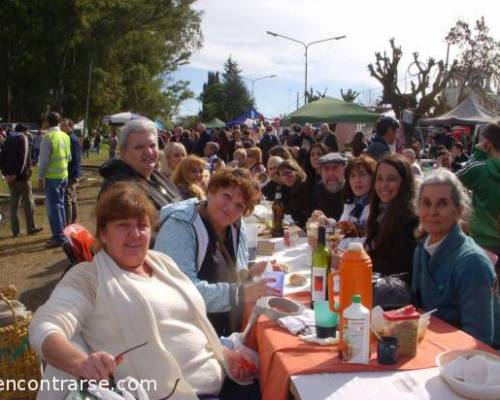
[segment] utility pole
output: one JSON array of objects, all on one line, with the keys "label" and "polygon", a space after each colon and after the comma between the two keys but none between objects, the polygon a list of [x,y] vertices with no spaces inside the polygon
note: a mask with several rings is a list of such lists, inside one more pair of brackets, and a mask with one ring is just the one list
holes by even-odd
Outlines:
[{"label": "utility pole", "polygon": [[267,34],[276,37],[280,37],[300,44],[304,47],[305,51],[305,69],[304,92],[304,104],[307,104],[307,92],[308,70],[308,50],[311,45],[325,42],[334,40],[338,40],[342,39],[346,37],[346,35],[328,38],[307,43],[301,41],[287,36],[272,32],[266,31]]}]

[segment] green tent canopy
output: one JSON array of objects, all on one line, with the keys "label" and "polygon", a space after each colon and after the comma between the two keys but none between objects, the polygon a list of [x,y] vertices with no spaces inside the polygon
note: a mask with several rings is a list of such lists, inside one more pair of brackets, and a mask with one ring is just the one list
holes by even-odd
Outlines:
[{"label": "green tent canopy", "polygon": [[217,118],[215,118],[210,121],[205,123],[204,122],[206,129],[222,128],[226,126],[225,122]]},{"label": "green tent canopy", "polygon": [[303,124],[307,122],[314,123],[375,123],[379,118],[379,114],[370,111],[358,105],[334,98],[325,97],[305,105],[294,112],[286,116],[282,122],[286,124],[293,123]]}]

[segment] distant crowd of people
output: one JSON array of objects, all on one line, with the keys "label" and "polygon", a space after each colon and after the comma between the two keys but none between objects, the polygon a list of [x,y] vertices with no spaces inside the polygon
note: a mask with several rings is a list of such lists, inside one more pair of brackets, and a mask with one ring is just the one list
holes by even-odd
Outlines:
[{"label": "distant crowd of people", "polygon": [[[263,273],[264,263],[250,264],[244,219],[262,199],[273,200],[279,191],[287,213],[303,229],[310,219],[325,224],[350,223],[372,259],[374,272],[403,279],[413,303],[426,311],[437,308],[436,315],[489,345],[500,347],[500,303],[497,286],[500,250],[500,125],[488,124],[469,160],[462,143],[436,136],[430,149],[413,144],[399,155],[394,150],[400,124],[387,116],[378,121],[372,138],[358,133],[341,153],[333,124],[322,124],[317,130],[310,124],[296,125],[278,135],[272,124],[265,124],[262,130],[237,127],[208,131],[202,123],[192,132],[179,127],[159,135],[153,122],[142,120],[125,123],[116,139],[119,155],[111,158],[98,169],[104,182],[96,204],[96,234],[101,248],[92,262],[71,268],[57,287],[48,302],[38,310],[31,325],[30,340],[49,364],[79,377],[101,379],[113,374],[147,379],[152,376],[163,379],[155,397],[168,396],[174,386],[188,397],[214,395],[229,399],[236,393],[246,393],[247,398],[259,398],[254,385],[239,386],[250,377],[238,364],[244,356],[222,347],[216,337],[240,330],[245,304],[264,296],[277,294],[266,279],[256,282],[252,278]],[[70,123],[52,112],[40,149],[39,176],[45,187],[54,243],[60,243],[61,228],[65,226],[64,193],[70,179],[68,165],[73,159]],[[150,337],[150,346],[119,361],[110,355]],[[432,171],[422,170],[418,160],[428,151],[436,153],[436,164]],[[77,349],[69,340],[79,330],[88,346],[88,354]],[[10,170],[1,168],[6,177],[14,175]],[[334,256],[340,257],[344,248],[340,246]]]}]

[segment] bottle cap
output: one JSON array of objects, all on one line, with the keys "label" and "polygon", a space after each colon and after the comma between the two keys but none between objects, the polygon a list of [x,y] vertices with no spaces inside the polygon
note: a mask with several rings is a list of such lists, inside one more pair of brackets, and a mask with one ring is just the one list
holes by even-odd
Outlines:
[{"label": "bottle cap", "polygon": [[361,295],[359,294],[355,294],[357,295],[353,295],[352,302],[355,303],[359,303],[357,304],[361,303]]},{"label": "bottle cap", "polygon": [[408,305],[404,307],[396,310],[391,311],[387,311],[383,313],[385,318],[390,321],[413,320],[419,319],[420,315],[416,310],[413,305]]},{"label": "bottle cap", "polygon": [[363,245],[360,243],[349,243],[347,251],[352,252],[363,252]]}]

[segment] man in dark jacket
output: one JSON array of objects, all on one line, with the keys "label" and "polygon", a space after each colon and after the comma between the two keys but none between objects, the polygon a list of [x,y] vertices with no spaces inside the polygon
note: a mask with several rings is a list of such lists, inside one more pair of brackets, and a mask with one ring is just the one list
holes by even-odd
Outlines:
[{"label": "man in dark jacket", "polygon": [[21,200],[25,216],[27,232],[30,235],[40,232],[43,228],[36,227],[34,210],[35,206],[33,198],[31,182],[31,161],[29,143],[25,133],[29,128],[18,123],[14,133],[7,137],[0,156],[0,168],[8,185],[10,194],[10,216],[11,230],[14,237],[19,236],[20,232],[18,213],[19,204]]},{"label": "man in dark jacket", "polygon": [[114,183],[120,181],[129,181],[138,183],[144,187],[156,208],[159,209],[163,206],[174,202],[182,200],[179,192],[176,186],[168,179],[163,176],[156,168],[159,158],[159,153],[156,127],[153,122],[142,120],[129,121],[121,130],[119,139],[120,153],[120,158],[109,160],[102,165],[99,171],[101,175],[105,179],[101,191],[101,193]]},{"label": "man in dark jacket", "polygon": [[207,143],[213,140],[211,135],[206,129],[204,124],[200,123],[197,126],[196,130],[199,135],[199,138],[194,146],[193,151],[193,153],[201,157],[205,156],[204,155],[204,150],[206,143]]},{"label": "man in dark jacket", "polygon": [[389,155],[391,152],[389,145],[393,145],[396,141],[397,135],[397,131],[399,128],[399,123],[394,119],[390,117],[384,117],[378,121],[376,127],[376,134],[367,149],[367,153],[377,161],[384,157],[385,155]]},{"label": "man in dark jacket", "polygon": [[273,132],[273,128],[271,125],[267,125],[264,133],[259,143],[258,142],[258,146],[262,151],[263,159],[263,163],[266,165],[269,157],[268,151],[273,147],[280,144],[279,140]]},{"label": "man in dark jacket", "polygon": [[73,120],[65,118],[61,122],[60,126],[61,130],[68,134],[70,138],[70,143],[71,159],[68,164],[68,182],[65,191],[65,196],[64,203],[65,207],[66,223],[67,225],[75,223],[77,218],[77,212],[78,208],[77,203],[77,191],[79,179],[81,175],[81,151],[79,142],[77,137],[73,131]]},{"label": "man in dark jacket", "polygon": [[309,152],[312,146],[316,141],[313,135],[314,131],[312,125],[309,123],[305,123],[299,135],[295,136],[292,141],[291,145],[299,147],[298,162],[304,169],[306,165],[306,161],[309,156]]},{"label": "man in dark jacket", "polygon": [[338,220],[342,214],[344,202],[342,197],[342,193],[345,182],[344,174],[347,161],[345,157],[339,153],[330,153],[321,157],[319,161],[320,165],[321,181],[316,184],[313,194],[312,211],[317,210],[321,210],[328,218],[332,218]]},{"label": "man in dark jacket", "polygon": [[451,128],[449,125],[445,125],[442,130],[442,131],[435,135],[433,139],[434,139],[434,147],[437,148],[440,146],[444,146],[448,151],[450,151],[455,140],[454,140]]},{"label": "man in dark jacket", "polygon": [[320,127],[320,133],[319,131],[318,141],[322,143],[327,146],[330,152],[338,152],[339,150],[338,142],[336,134],[334,132],[336,124],[331,124],[330,127],[327,123],[323,123]]}]

